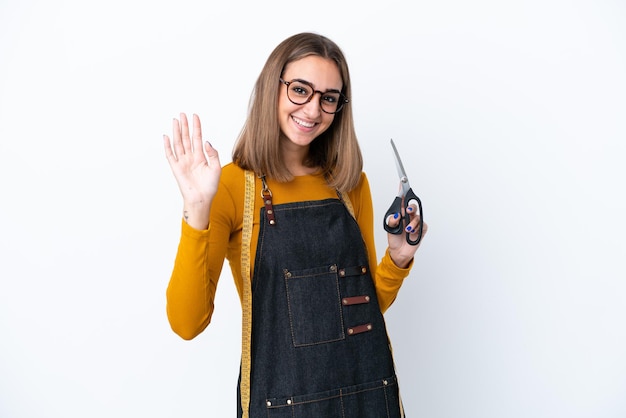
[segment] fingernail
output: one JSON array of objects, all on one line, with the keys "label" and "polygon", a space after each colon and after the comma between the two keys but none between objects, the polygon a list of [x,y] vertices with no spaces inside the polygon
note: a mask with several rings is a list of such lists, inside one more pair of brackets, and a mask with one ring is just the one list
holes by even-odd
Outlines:
[{"label": "fingernail", "polygon": [[412,206],[408,206],[410,207],[407,207],[407,211],[412,212],[414,210]]},{"label": "fingernail", "polygon": [[410,225],[406,227],[406,231],[409,232],[413,231],[412,230],[412,228]]},{"label": "fingernail", "polygon": [[395,213],[394,215],[394,219],[397,219],[399,217],[399,213]]}]

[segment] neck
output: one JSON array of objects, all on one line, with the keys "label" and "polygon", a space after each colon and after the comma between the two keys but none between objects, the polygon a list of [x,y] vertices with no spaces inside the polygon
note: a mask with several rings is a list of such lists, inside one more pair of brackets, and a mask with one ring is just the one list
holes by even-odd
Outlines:
[{"label": "neck", "polygon": [[308,156],[309,146],[296,146],[292,144],[284,143],[282,150],[283,154],[283,158],[286,166],[292,175],[297,176],[307,175],[315,173],[318,169],[318,167],[311,167],[306,165],[305,162]]}]

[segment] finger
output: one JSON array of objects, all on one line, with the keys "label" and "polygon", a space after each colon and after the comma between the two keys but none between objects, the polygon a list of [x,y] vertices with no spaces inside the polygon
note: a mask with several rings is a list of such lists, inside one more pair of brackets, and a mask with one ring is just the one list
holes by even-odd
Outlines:
[{"label": "finger", "polygon": [[173,139],[173,145],[175,154],[177,158],[182,158],[180,157],[186,153],[182,144],[180,123],[178,119],[174,118],[172,123]]},{"label": "finger", "polygon": [[405,231],[409,233],[414,234],[418,233],[418,229],[419,229],[417,225],[414,225],[411,223],[405,227]]},{"label": "finger", "polygon": [[199,116],[197,114],[193,114],[193,132],[192,139],[193,150],[202,150],[202,132],[200,120]]},{"label": "finger", "polygon": [[388,227],[394,228],[399,225],[400,219],[400,214],[398,213],[394,213],[396,214],[391,214],[387,217],[385,221]]},{"label": "finger", "polygon": [[192,148],[191,141],[189,133],[189,126],[187,118],[185,113],[181,113],[180,116],[181,133],[182,145],[186,153],[192,153]]},{"label": "finger", "polygon": [[204,146],[205,151],[208,158],[209,165],[212,167],[221,167],[219,159],[219,155],[216,149],[212,147],[212,145],[207,141],[205,141]]},{"label": "finger", "polygon": [[[415,216],[415,217],[409,224],[405,229],[405,231],[411,234],[411,236],[415,235],[416,237],[419,236],[420,232],[420,218],[419,216]],[[423,236],[428,226],[424,223],[422,223],[421,228],[422,228],[421,235]]]},{"label": "finger", "polygon": [[428,229],[428,225],[425,223],[423,223],[422,226],[422,237],[427,233]]},{"label": "finger", "polygon": [[411,217],[412,220],[414,216],[418,215],[418,203],[416,199],[411,199],[407,204],[406,209],[406,211]]},{"label": "finger", "polygon": [[171,163],[176,161],[176,157],[172,149],[170,138],[166,135],[163,135],[163,136],[165,155],[168,161]]}]

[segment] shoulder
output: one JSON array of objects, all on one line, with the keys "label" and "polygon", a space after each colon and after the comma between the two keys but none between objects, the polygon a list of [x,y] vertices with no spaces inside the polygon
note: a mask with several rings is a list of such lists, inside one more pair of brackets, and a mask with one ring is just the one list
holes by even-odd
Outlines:
[{"label": "shoulder", "polygon": [[370,187],[368,179],[366,174],[363,170],[360,175],[360,177],[357,186],[350,192],[351,194],[360,195],[365,192],[369,195],[370,191]]},{"label": "shoulder", "polygon": [[222,169],[217,193],[216,197],[218,201],[231,200],[235,202],[238,202],[245,192],[245,171],[232,162],[223,166]]},{"label": "shoulder", "polygon": [[236,178],[243,179],[245,171],[240,167],[231,161],[222,167],[222,179],[225,180],[238,179]]},{"label": "shoulder", "polygon": [[363,171],[362,170],[360,177],[359,183],[357,187],[365,187],[369,188],[369,184],[367,176],[365,172]]},{"label": "shoulder", "polygon": [[231,162],[222,167],[222,170],[220,180],[220,185],[225,187],[230,190],[235,190],[239,189],[243,190],[245,177],[245,170],[235,164]]},{"label": "shoulder", "polygon": [[347,193],[352,203],[357,218],[366,213],[369,213],[371,216],[372,206],[372,199],[371,194],[370,187],[367,176],[365,172],[361,172],[360,178],[358,183],[356,187]]},{"label": "shoulder", "polygon": [[222,167],[222,169],[217,193],[213,201],[211,212],[211,221],[213,225],[226,225],[231,229],[235,227],[238,223],[238,219],[241,215],[241,208],[244,202],[245,186],[245,171],[233,163],[228,163]]}]

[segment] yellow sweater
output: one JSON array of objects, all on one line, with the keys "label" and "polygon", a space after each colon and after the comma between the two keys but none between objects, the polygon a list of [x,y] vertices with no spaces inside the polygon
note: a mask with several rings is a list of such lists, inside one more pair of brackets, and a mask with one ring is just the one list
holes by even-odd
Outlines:
[{"label": "yellow sweater", "polygon": [[[241,267],[241,255],[244,195],[244,171],[231,162],[223,167],[219,187],[212,205],[208,230],[197,230],[182,222],[181,236],[173,270],[167,290],[167,314],[172,329],[184,339],[192,339],[202,332],[210,322],[214,307],[214,298],[224,259],[228,259],[232,273],[240,298],[243,294],[243,283]],[[402,269],[394,265],[387,250],[378,265],[375,248],[373,209],[370,190],[366,175],[362,173],[359,185],[348,194],[367,249],[371,272],[375,285],[381,311],[385,312],[395,299],[404,278],[408,275],[410,268]],[[336,191],[328,186],[323,175],[296,176],[291,182],[283,183],[267,180],[268,186],[272,193],[274,205],[293,202],[337,198]],[[260,208],[263,204],[260,194],[262,187],[261,180],[257,178],[255,187],[254,212],[251,249],[251,271],[254,271],[254,256],[256,252],[260,218]]]}]

